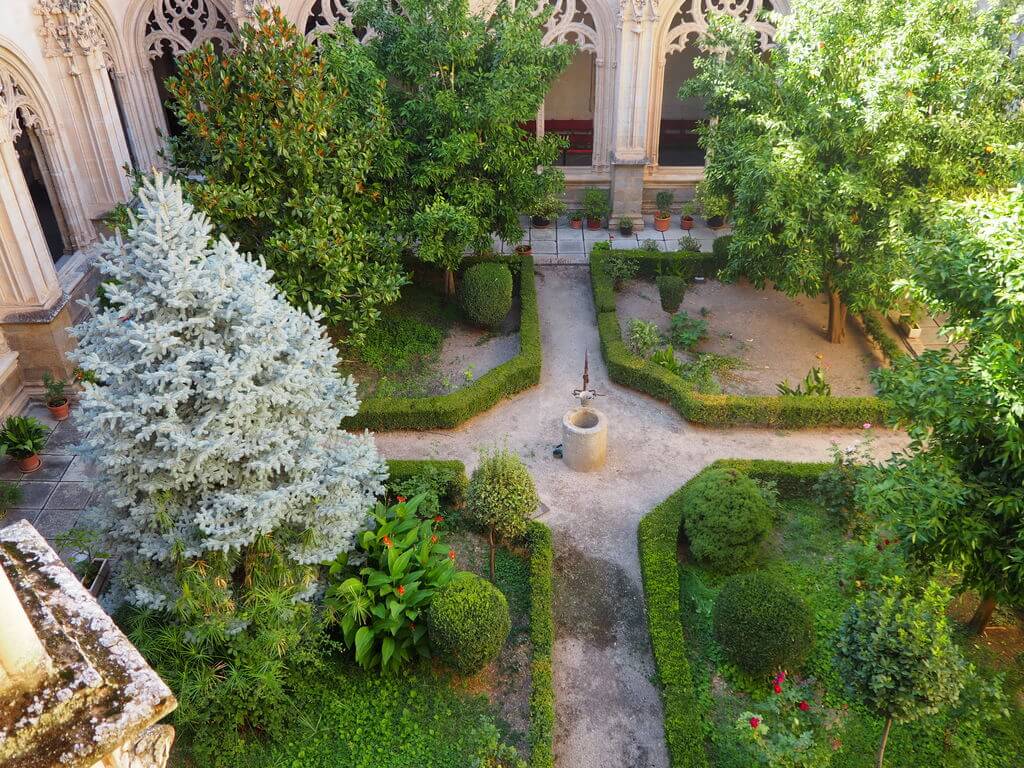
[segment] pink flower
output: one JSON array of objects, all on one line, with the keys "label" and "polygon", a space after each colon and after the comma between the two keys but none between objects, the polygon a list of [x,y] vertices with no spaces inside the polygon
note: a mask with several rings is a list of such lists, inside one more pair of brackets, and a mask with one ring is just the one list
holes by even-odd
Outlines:
[{"label": "pink flower", "polygon": [[782,670],[776,677],[774,682],[778,684],[785,682],[786,678],[786,672]]},{"label": "pink flower", "polygon": [[872,428],[872,424],[869,422],[865,422],[862,426],[862,428],[866,430]]},{"label": "pink flower", "polygon": [[749,722],[751,728],[756,729],[760,726],[761,720],[757,717],[750,717]]}]

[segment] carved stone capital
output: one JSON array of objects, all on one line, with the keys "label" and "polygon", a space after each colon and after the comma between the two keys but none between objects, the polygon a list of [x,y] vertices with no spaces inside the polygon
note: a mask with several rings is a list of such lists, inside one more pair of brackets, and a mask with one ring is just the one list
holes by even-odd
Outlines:
[{"label": "carved stone capital", "polygon": [[174,728],[168,725],[155,725],[144,730],[134,742],[126,743],[120,747],[104,761],[104,768],[164,768],[167,762],[174,737]]},{"label": "carved stone capital", "polygon": [[70,57],[75,54],[87,55],[95,51],[102,51],[106,44],[99,28],[90,0],[39,0],[35,11],[42,19],[41,31],[46,55]]},{"label": "carved stone capital", "polygon": [[626,19],[631,17],[636,24],[641,24],[644,20],[646,11],[647,18],[652,21],[658,18],[658,10],[659,0],[619,0],[618,19],[620,26]]}]

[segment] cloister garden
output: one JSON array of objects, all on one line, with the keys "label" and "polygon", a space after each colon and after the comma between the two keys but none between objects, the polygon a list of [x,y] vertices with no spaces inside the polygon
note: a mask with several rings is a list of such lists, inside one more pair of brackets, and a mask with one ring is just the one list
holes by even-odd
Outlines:
[{"label": "cloister garden", "polygon": [[[162,171],[135,174],[136,200],[116,210],[96,259],[101,284],[75,334],[76,382],[49,381],[48,406],[7,420],[0,439],[12,459],[2,491],[9,519],[30,518],[90,585],[104,562],[103,604],[177,697],[175,767],[519,768],[1014,767],[1024,764],[1024,148],[1024,64],[1014,51],[1024,6],[971,0],[804,0],[770,21],[774,44],[763,54],[756,29],[716,15],[679,99],[700,99],[710,118],[698,130],[707,168],[692,200],[663,193],[642,221],[614,219],[607,190],[592,188],[567,205],[559,163],[572,144],[531,124],[550,87],[574,58],[572,44],[542,45],[544,13],[503,2],[486,18],[456,0],[360,0],[353,23],[309,40],[276,10],[264,10],[226,47],[207,44],[181,56],[166,86],[175,126]],[[0,748],[0,764],[18,765],[17,738]],[[608,431],[574,457],[597,423]]]}]

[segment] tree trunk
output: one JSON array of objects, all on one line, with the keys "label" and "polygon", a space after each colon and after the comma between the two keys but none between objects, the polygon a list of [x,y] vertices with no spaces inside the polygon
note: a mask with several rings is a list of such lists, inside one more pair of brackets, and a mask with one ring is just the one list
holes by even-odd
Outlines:
[{"label": "tree trunk", "polygon": [[883,732],[881,741],[877,755],[876,768],[882,768],[883,766],[884,755],[889,735],[893,721],[892,717],[888,717]]},{"label": "tree trunk", "polygon": [[450,298],[454,296],[456,291],[455,280],[455,275],[454,271],[446,268],[444,278],[444,293],[446,297]]},{"label": "tree trunk", "polygon": [[829,343],[841,343],[845,337],[847,307],[837,290],[829,288],[829,311],[827,335]]},{"label": "tree trunk", "polygon": [[493,527],[488,528],[489,558],[489,563],[490,579],[493,584],[495,580],[495,560],[496,548],[495,533]]},{"label": "tree trunk", "polygon": [[997,600],[993,595],[984,594],[974,614],[969,623],[969,627],[972,633],[976,635],[983,634],[989,623],[997,605]]}]

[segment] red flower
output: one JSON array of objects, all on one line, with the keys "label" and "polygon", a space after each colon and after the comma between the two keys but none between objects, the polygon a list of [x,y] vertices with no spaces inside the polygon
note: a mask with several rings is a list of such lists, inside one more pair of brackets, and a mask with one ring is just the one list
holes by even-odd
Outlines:
[{"label": "red flower", "polygon": [[403,503],[407,500],[405,496],[398,495],[396,498],[399,503]]},{"label": "red flower", "polygon": [[756,717],[750,717],[749,721],[751,728],[756,729],[758,728],[761,722],[760,718]]},{"label": "red flower", "polygon": [[781,685],[777,683],[773,685],[773,689],[776,694],[780,694],[782,691]]},{"label": "red flower", "polygon": [[394,545],[393,544],[392,540],[386,535],[384,535],[382,540],[386,547],[390,548]]},{"label": "red flower", "polygon": [[778,684],[784,683],[786,679],[786,675],[785,671],[781,671],[776,677],[774,682]]},{"label": "red flower", "polygon": [[432,535],[431,538],[431,543],[435,545],[438,541],[438,536],[436,535]]},{"label": "red flower", "polygon": [[809,710],[809,705],[807,701],[806,700],[802,700],[799,704],[799,708],[800,710],[805,712]]},{"label": "red flower", "polygon": [[454,562],[456,558],[456,553],[454,549],[450,549],[448,555],[449,559]]},{"label": "red flower", "polygon": [[438,516],[435,516],[434,521],[436,523],[440,523],[444,521],[444,517],[440,515],[436,515]]},{"label": "red flower", "polygon": [[405,590],[404,586],[400,585],[399,584],[396,591],[399,596],[405,595],[404,594],[406,590]]}]

